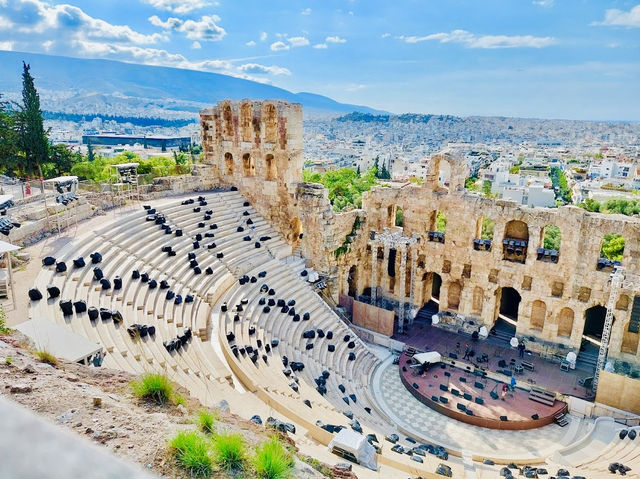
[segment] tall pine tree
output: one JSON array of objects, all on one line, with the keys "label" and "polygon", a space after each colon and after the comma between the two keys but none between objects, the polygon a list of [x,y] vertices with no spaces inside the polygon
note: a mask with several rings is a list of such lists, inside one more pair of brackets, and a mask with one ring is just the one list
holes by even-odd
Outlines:
[{"label": "tall pine tree", "polygon": [[39,97],[34,84],[34,80],[30,72],[30,66],[23,62],[23,88],[22,92],[23,102],[21,109],[17,116],[18,124],[18,130],[20,138],[20,145],[25,155],[25,165],[24,170],[26,174],[37,174],[42,178],[42,165],[47,161],[48,153],[48,140],[44,129]]}]

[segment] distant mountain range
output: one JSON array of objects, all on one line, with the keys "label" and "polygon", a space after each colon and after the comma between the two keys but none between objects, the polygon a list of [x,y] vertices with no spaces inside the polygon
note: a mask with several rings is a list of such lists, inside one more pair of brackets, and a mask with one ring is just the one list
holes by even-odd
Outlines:
[{"label": "distant mountain range", "polygon": [[22,60],[29,63],[38,89],[41,93],[42,107],[48,111],[78,114],[104,114],[130,116],[181,118],[194,118],[198,110],[224,99],[281,99],[302,104],[306,115],[335,115],[349,112],[376,113],[386,113],[365,106],[345,104],[324,96],[305,92],[295,93],[270,85],[221,74],[174,68],[125,63],[117,61],[97,59],[86,59],[6,51],[0,51],[0,92],[9,97],[15,96],[21,89]]}]

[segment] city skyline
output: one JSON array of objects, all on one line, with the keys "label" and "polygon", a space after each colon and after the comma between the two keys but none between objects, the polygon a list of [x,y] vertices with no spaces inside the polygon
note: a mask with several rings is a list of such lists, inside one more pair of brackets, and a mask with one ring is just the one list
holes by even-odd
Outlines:
[{"label": "city skyline", "polygon": [[393,112],[444,113],[458,115],[489,115],[590,120],[640,120],[640,34],[640,4],[635,1],[506,1],[396,2],[392,5],[376,1],[341,0],[324,2],[310,1],[238,2],[199,0],[157,0],[93,2],[76,0],[66,3],[35,0],[0,0],[0,49],[89,58],[101,58],[222,73],[268,83],[297,92],[306,91],[326,95],[338,101],[364,105]]}]

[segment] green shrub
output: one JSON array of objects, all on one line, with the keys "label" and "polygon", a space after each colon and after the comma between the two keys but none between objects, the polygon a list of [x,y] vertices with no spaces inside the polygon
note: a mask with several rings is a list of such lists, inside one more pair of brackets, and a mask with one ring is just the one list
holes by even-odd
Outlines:
[{"label": "green shrub", "polygon": [[58,359],[53,355],[47,351],[45,350],[40,350],[35,352],[36,356],[40,359],[41,362],[55,366],[58,364]]},{"label": "green shrub", "polygon": [[264,479],[283,479],[289,476],[293,468],[294,464],[293,458],[278,439],[274,437],[267,441],[257,448],[255,457],[253,459],[253,464],[258,476]]},{"label": "green shrub", "polygon": [[219,418],[217,414],[205,409],[203,409],[198,412],[197,419],[197,423],[201,431],[210,434],[214,433],[214,424]]},{"label": "green shrub", "polygon": [[150,400],[158,404],[163,405],[173,398],[174,391],[173,386],[166,376],[159,374],[145,374],[139,380],[131,382],[133,393],[137,398]]},{"label": "green shrub", "polygon": [[210,476],[212,469],[212,461],[209,452],[207,440],[195,431],[184,431],[179,433],[171,440],[170,445],[174,456],[182,467],[189,471],[192,476],[196,477],[201,476],[206,477]]},{"label": "green shrub", "polygon": [[10,329],[6,327],[6,314],[1,305],[0,308],[0,332],[1,334],[5,334],[10,332]]},{"label": "green shrub", "polygon": [[5,363],[8,367],[9,366],[13,363],[13,361],[12,357],[6,357],[5,359]]},{"label": "green shrub", "polygon": [[226,470],[241,469],[246,459],[246,446],[241,434],[225,433],[215,437],[213,444],[214,460],[219,466]]}]

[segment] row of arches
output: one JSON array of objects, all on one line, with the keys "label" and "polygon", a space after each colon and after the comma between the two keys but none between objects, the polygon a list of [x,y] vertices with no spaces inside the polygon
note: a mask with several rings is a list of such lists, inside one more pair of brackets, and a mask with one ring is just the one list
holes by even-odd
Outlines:
[{"label": "row of arches", "polygon": [[[253,117],[253,106],[249,103],[243,103],[240,107],[239,130],[241,140],[247,142],[251,142],[255,135],[254,131],[258,132],[260,127],[258,119]],[[277,143],[277,138],[278,126],[277,111],[275,105],[268,103],[263,105],[262,112],[262,119],[264,124],[265,134],[264,141],[267,143]],[[234,138],[235,125],[233,116],[233,112],[229,103],[222,106],[222,112],[223,130],[225,138],[230,139]]]},{"label": "row of arches", "polygon": [[[277,167],[275,157],[271,154],[267,154],[264,159],[263,170],[265,179],[269,181],[273,181],[277,179]],[[256,166],[254,157],[249,152],[242,155],[242,175],[245,177],[251,177],[256,176]],[[235,164],[233,154],[227,151],[224,156],[224,174],[230,176],[234,174]]]},{"label": "row of arches", "polygon": [[[503,260],[525,263],[530,246],[530,237],[528,224],[520,220],[512,220],[506,223],[502,241],[503,247]],[[535,247],[538,261],[558,262],[562,241],[562,230],[557,225],[549,224],[542,228]],[[611,232],[603,235],[600,245],[597,269],[599,270],[613,265],[615,261],[622,261],[626,242],[624,237],[620,233]],[[495,221],[487,216],[477,217],[473,244],[476,250],[489,250],[494,239]],[[426,231],[429,235],[429,240],[443,242],[447,224],[446,214],[440,210],[433,210],[430,214],[426,226]],[[396,226],[403,227],[405,222],[404,210],[401,206],[391,204],[387,209],[386,227]]]},{"label": "row of arches", "polygon": [[[575,311],[569,307],[564,307],[553,316],[549,315],[547,304],[541,300],[533,300],[529,310],[529,328],[533,331],[542,331],[547,327],[551,327],[555,337],[569,339],[574,333]],[[442,277],[436,272],[424,272],[421,278],[423,291],[422,300],[424,306],[428,303],[443,304],[447,310],[457,311],[460,306],[463,288],[461,283],[457,280],[447,283],[445,302],[441,301]],[[495,325],[505,328],[514,334],[521,310],[521,295],[514,287],[499,287],[495,292],[496,300]],[[584,323],[581,338],[583,343],[599,344],[603,332],[607,309],[601,305],[594,305],[584,311]],[[629,320],[622,328],[621,352],[637,355],[640,336]],[[485,299],[485,290],[479,286],[475,286],[472,295],[471,313],[482,315]],[[358,298],[358,266],[352,265],[348,275],[348,296]],[[631,299],[623,293],[616,304],[616,309],[628,311]],[[370,296],[372,288],[368,287],[363,290],[364,296]],[[406,289],[408,295],[410,285]]]}]

